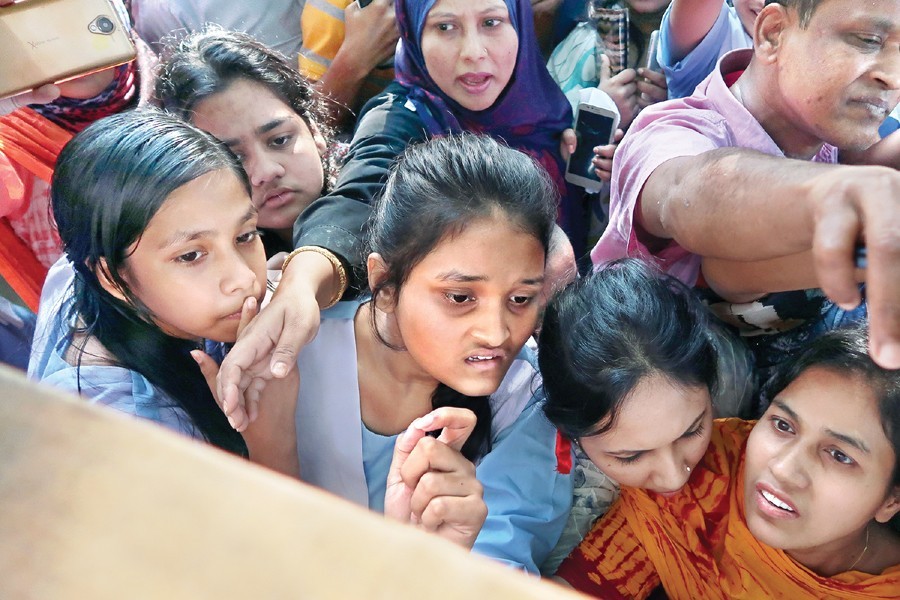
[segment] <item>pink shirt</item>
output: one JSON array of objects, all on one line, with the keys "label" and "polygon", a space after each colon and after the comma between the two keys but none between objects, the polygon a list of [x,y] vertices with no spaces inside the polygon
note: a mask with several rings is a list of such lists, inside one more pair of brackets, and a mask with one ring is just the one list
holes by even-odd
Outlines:
[{"label": "pink shirt", "polygon": [[[596,266],[626,256],[639,257],[653,261],[665,271],[691,286],[697,282],[700,268],[700,256],[690,253],[672,240],[661,250],[653,253],[637,239],[634,230],[634,211],[641,191],[648,178],[658,166],[673,158],[696,155],[723,147],[741,147],[776,156],[784,156],[782,151],[753,116],[732,94],[723,80],[723,74],[744,70],[752,57],[752,49],[740,49],[728,53],[720,59],[716,69],[698,86],[692,96],[658,103],[643,110],[634,122],[616,152],[612,174],[609,225],[591,253],[592,261]],[[837,163],[837,149],[826,143],[812,161]]]}]

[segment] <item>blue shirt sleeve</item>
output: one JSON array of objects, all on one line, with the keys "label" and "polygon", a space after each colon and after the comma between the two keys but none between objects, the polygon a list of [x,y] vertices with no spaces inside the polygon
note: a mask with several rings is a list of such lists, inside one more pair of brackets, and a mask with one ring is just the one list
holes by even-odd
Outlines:
[{"label": "blue shirt sleeve", "polygon": [[723,2],[722,8],[716,22],[704,38],[695,48],[679,61],[675,62],[672,55],[670,18],[671,6],[666,10],[660,28],[660,40],[658,58],[666,76],[669,98],[679,98],[692,95],[697,85],[701,82],[714,70],[719,58],[731,50],[752,46],[752,39],[743,28],[742,24],[734,9]]},{"label": "blue shirt sleeve", "polygon": [[202,440],[202,433],[197,429],[188,415],[140,374],[125,368],[114,366],[89,365],[79,368],[71,367],[58,369],[40,380],[44,383],[51,385],[59,389],[80,395],[85,400],[92,404],[108,407],[125,414],[154,422],[183,435]]},{"label": "blue shirt sleeve", "polygon": [[573,484],[571,473],[560,473],[557,458],[557,431],[544,416],[540,402],[533,402],[520,415],[515,422],[503,431],[494,442],[494,447],[477,466],[476,473],[484,488],[484,498],[488,508],[487,519],[473,547],[474,552],[535,574],[558,540],[565,525],[573,498]]}]

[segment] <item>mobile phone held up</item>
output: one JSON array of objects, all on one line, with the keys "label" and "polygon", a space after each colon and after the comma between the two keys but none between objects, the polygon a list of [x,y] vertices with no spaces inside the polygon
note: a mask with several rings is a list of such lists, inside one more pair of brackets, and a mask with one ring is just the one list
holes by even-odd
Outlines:
[{"label": "mobile phone held up", "polygon": [[47,83],[56,83],[131,61],[135,56],[135,50],[128,31],[110,0],[28,0],[0,8],[0,98],[36,88]]},{"label": "mobile phone held up", "polygon": [[597,146],[607,145],[612,143],[619,121],[619,114],[614,110],[583,102],[578,105],[575,130],[577,140],[576,149],[569,158],[567,165],[565,179],[588,190],[597,190],[602,184],[601,180],[596,176],[592,161],[595,155],[593,149]]},{"label": "mobile phone held up", "polygon": [[654,30],[651,34],[649,39],[646,60],[644,66],[646,69],[658,72],[662,72],[662,69],[658,61],[658,56],[659,30]]}]

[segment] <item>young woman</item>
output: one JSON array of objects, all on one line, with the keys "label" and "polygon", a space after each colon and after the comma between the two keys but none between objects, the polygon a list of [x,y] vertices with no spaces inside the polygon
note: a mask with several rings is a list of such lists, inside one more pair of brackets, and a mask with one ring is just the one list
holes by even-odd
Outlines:
[{"label": "young woman", "polygon": [[[296,417],[302,478],[375,510],[383,510],[387,472],[396,435],[436,407],[469,408],[477,417],[477,425],[460,452],[474,467],[489,510],[472,550],[534,573],[559,537],[571,503],[570,448],[542,415],[533,354],[524,346],[537,322],[547,251],[555,214],[552,184],[531,158],[482,136],[443,137],[409,148],[391,174],[371,220],[367,267],[372,299],[340,303],[324,313],[317,337],[300,354],[298,363],[301,385]],[[230,416],[239,409],[228,402]]]},{"label": "young woman", "polygon": [[636,259],[624,259],[582,278],[557,296],[546,309],[539,344],[539,358],[546,396],[545,415],[570,439],[575,441],[575,496],[569,520],[560,541],[542,567],[542,572],[550,576],[617,497],[619,485],[648,489],[657,494],[670,495],[683,487],[708,446],[713,417],[740,415],[740,405],[732,398],[740,388],[734,383],[741,375],[721,365],[719,356],[728,356],[728,347],[711,326],[708,312],[684,285]]},{"label": "young woman", "polygon": [[[549,76],[534,37],[531,8],[528,0],[397,0],[396,10],[403,48],[396,60],[397,81],[365,106],[335,188],[304,211],[294,229],[294,243],[303,250],[285,271],[278,292],[270,305],[249,328],[224,364],[220,380],[220,392],[236,402],[251,380],[279,376],[291,369],[298,349],[314,336],[318,323],[317,306],[327,306],[339,300],[348,286],[366,287],[354,274],[363,264],[363,226],[370,213],[372,200],[381,193],[390,165],[409,144],[453,132],[474,131],[497,137],[537,159],[549,172],[562,199],[560,222],[574,240],[581,239],[580,193],[572,196],[564,180],[560,148],[562,131],[571,126],[571,111],[562,93]],[[548,264],[548,272],[566,272],[574,260],[565,251],[567,237],[558,231],[560,266],[552,256]],[[574,243],[577,256],[584,246]]]},{"label": "young woman", "polygon": [[659,494],[671,494],[682,488],[708,446],[714,410],[712,400],[718,386],[717,356],[706,310],[679,281],[657,274],[653,268],[637,260],[622,260],[589,275],[563,291],[546,309],[539,345],[539,359],[546,397],[545,414],[569,439],[576,440],[588,457],[606,474],[621,485],[644,488]]},{"label": "young woman", "polygon": [[786,366],[772,386],[774,400],[758,423],[729,419],[714,422],[709,450],[693,468],[686,486],[669,496],[625,486],[618,502],[560,568],[557,575],[578,589],[605,598],[645,598],[660,583],[670,598],[890,598],[900,590],[900,538],[897,527],[900,491],[900,375],[877,367],[868,355],[866,332],[852,329],[827,332]]},{"label": "young woman", "polygon": [[291,236],[294,223],[302,211],[328,188],[334,175],[333,157],[329,150],[331,131],[326,122],[322,100],[307,80],[282,56],[247,35],[211,27],[187,37],[164,53],[156,84],[156,99],[163,107],[222,140],[240,159],[252,186],[252,198],[259,212],[259,225],[267,234],[263,238],[268,254],[292,250]]},{"label": "young woman", "polygon": [[43,299],[28,372],[34,377],[85,396],[95,402],[160,424],[239,454],[247,454],[245,442],[221,414],[191,353],[205,341],[234,342],[244,310],[261,300],[266,289],[265,257],[256,227],[257,214],[249,198],[249,185],[238,161],[211,136],[171,116],[140,111],[119,114],[94,123],[74,138],[61,152],[52,180],[52,206],[66,256],[52,268]]}]

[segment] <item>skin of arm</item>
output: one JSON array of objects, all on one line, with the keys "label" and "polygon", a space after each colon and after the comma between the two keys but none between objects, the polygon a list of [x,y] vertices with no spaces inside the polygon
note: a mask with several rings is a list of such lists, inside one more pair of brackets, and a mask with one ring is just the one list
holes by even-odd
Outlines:
[{"label": "skin of arm", "polygon": [[[798,253],[810,248],[812,243],[812,210],[807,200],[809,179],[813,176],[832,170],[833,166],[774,157],[753,151],[734,148],[723,148],[692,156],[675,158],[661,164],[647,179],[640,196],[640,211],[636,218],[645,231],[656,238],[673,239],[686,250],[701,256],[744,261],[763,260]],[[796,201],[779,205],[778,219],[770,224],[771,203],[774,198],[792,198]],[[763,193],[761,182],[770,182],[771,188]],[[772,243],[760,244],[760,239],[768,239]]]},{"label": "skin of arm", "polygon": [[[641,193],[638,222],[651,237],[674,240],[685,249],[702,257],[747,262],[770,260],[811,251],[811,261],[817,282],[829,298],[843,308],[854,308],[861,301],[854,259],[855,247],[861,239],[868,249],[867,301],[870,318],[870,350],[875,361],[886,368],[900,368],[900,271],[900,173],[893,169],[879,166],[830,165],[770,156],[746,149],[729,148],[710,151],[693,157],[679,157],[663,163],[649,176]],[[742,294],[747,290],[728,290],[727,294]],[[791,288],[803,289],[806,279]],[[726,286],[713,275],[714,285]]]},{"label": "skin of arm", "polygon": [[854,153],[841,151],[840,156],[841,162],[845,164],[870,165],[878,165],[890,167],[894,169],[900,169],[900,134],[894,132],[873,145],[866,151],[859,153]]},{"label": "skin of arm", "polygon": [[332,265],[325,257],[315,252],[302,252],[295,256],[283,273],[278,289],[268,306],[257,315],[240,334],[236,343],[223,362],[216,379],[216,397],[223,399],[223,410],[235,429],[243,432],[256,417],[260,395],[271,377],[285,378],[294,368],[299,350],[315,337],[320,323],[320,307],[328,304],[336,291],[339,281]]},{"label": "skin of arm", "polygon": [[674,62],[680,61],[700,43],[713,27],[722,9],[723,2],[719,0],[673,0],[669,16],[669,23],[671,47],[671,55]]},{"label": "skin of arm", "polygon": [[351,109],[357,105],[357,97],[364,79],[375,67],[390,58],[393,54],[399,35],[396,24],[392,0],[374,0],[362,10],[356,2],[351,2],[344,11],[345,37],[334,59],[317,84],[318,89],[332,101],[328,103],[328,109],[335,123],[341,125],[347,123],[351,114]]}]

